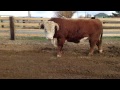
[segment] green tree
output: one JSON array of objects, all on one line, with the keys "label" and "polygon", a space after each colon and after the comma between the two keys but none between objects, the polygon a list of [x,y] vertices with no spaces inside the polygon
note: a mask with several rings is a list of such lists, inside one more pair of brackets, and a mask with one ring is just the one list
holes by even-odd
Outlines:
[{"label": "green tree", "polygon": [[111,14],[115,17],[119,17],[120,15],[120,11],[114,11],[116,12]]},{"label": "green tree", "polygon": [[120,14],[120,11],[116,11],[117,14]]}]

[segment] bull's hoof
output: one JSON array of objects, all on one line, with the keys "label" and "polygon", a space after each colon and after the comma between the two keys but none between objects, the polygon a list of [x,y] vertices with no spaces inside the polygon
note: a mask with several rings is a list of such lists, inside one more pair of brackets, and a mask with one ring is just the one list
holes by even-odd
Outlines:
[{"label": "bull's hoof", "polygon": [[58,54],[57,57],[61,57],[62,56]]},{"label": "bull's hoof", "polygon": [[93,56],[93,53],[89,53],[88,56]]}]

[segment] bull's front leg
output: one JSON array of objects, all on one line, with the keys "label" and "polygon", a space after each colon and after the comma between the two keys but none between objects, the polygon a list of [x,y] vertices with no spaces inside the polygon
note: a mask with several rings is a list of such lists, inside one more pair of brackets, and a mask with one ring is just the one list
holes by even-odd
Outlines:
[{"label": "bull's front leg", "polygon": [[57,38],[57,46],[58,44],[57,53],[57,57],[61,57],[62,55],[62,49],[65,42],[65,39],[63,38]]},{"label": "bull's front leg", "polygon": [[54,38],[50,40],[52,41],[51,42],[56,49],[57,47],[57,40],[58,39]]}]

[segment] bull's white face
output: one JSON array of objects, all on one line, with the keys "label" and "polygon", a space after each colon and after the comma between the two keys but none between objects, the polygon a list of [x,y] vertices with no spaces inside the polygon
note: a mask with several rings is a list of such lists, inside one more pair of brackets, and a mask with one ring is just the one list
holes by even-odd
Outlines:
[{"label": "bull's white face", "polygon": [[46,39],[53,39],[53,37],[55,33],[55,23],[51,21],[46,21],[48,22],[44,22],[44,27],[45,35]]}]

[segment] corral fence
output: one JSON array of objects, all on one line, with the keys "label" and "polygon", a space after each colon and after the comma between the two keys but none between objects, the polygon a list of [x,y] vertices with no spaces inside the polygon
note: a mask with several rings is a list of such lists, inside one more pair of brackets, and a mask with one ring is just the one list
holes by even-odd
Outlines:
[{"label": "corral fence", "polygon": [[[20,17],[15,17],[9,16],[11,17],[0,17],[0,37],[4,37],[7,36],[11,39],[9,40],[15,40],[16,37],[21,36],[19,37],[26,36],[35,36],[44,37],[44,30],[40,29],[39,24],[42,21],[46,21],[50,18],[36,18]],[[100,19],[103,23],[103,29],[104,27],[103,32],[104,30],[103,35],[104,36],[120,36],[120,18],[97,18]],[[89,18],[84,18],[87,19]]]},{"label": "corral fence", "polygon": [[40,30],[39,23],[42,21],[46,21],[50,18],[35,18],[21,17],[0,17],[0,36],[3,37],[7,36],[10,37],[10,40],[14,40],[16,38],[14,37],[23,36],[37,36],[44,37],[44,32],[41,28]]}]

